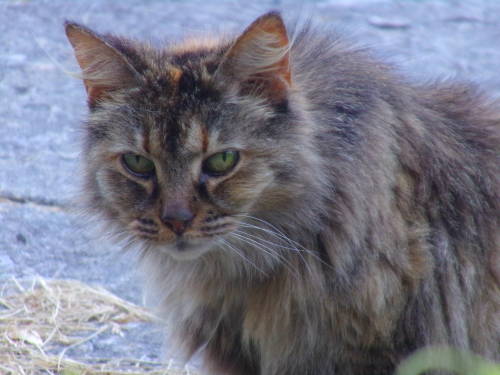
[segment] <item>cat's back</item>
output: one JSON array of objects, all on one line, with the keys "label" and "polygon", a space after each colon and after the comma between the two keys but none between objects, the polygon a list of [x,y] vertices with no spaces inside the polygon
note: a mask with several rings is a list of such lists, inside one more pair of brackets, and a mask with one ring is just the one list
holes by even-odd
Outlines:
[{"label": "cat's back", "polygon": [[[367,48],[331,31],[316,28],[310,24],[295,32],[292,45],[291,64],[294,75],[295,92],[304,97],[314,122],[311,126],[321,133],[339,134],[346,133],[344,137],[326,137],[328,142],[325,147],[331,147],[333,142],[346,142],[355,146],[348,149],[354,154],[370,144],[374,145],[377,136],[384,135],[386,143],[380,142],[379,146],[383,147],[393,143],[392,152],[403,154],[414,153],[413,157],[429,158],[428,162],[440,160],[439,167],[455,162],[463,165],[464,169],[457,169],[456,173],[475,174],[489,176],[488,187],[499,197],[500,153],[500,101],[466,80],[437,80],[421,83],[404,76],[396,67],[383,61]],[[437,163],[429,163],[429,169]]]},{"label": "cat's back", "polygon": [[[402,214],[406,217],[419,216],[433,229],[436,242],[441,232],[460,256],[471,257],[479,268],[487,263],[500,284],[500,102],[476,87],[473,83],[458,80],[438,80],[428,83],[419,83],[403,76],[396,68],[383,62],[367,49],[354,44],[335,33],[308,26],[295,33],[292,49],[292,69],[295,75],[298,95],[304,95],[311,120],[310,126],[316,133],[316,142],[338,195],[351,196],[352,201],[362,199],[378,190],[380,195],[389,190],[395,191],[387,197],[408,210]],[[402,180],[412,188],[397,187]],[[375,189],[370,184],[379,185]]]},{"label": "cat's back", "polygon": [[[494,358],[499,357],[500,319],[500,158],[500,103],[471,83],[454,80],[417,83],[403,76],[394,68],[375,57],[373,53],[352,44],[335,35],[308,28],[299,33],[295,41],[295,67],[298,91],[309,105],[310,127],[316,135],[315,141],[324,164],[323,171],[336,191],[331,201],[331,218],[342,212],[342,219],[331,225],[332,232],[344,227],[347,233],[351,221],[356,224],[360,236],[365,236],[366,249],[358,251],[366,256],[379,246],[382,253],[402,239],[410,244],[413,255],[436,267],[433,272],[414,261],[413,270],[424,287],[416,293],[416,300],[427,301],[434,298],[428,317],[416,315],[415,319],[431,319],[445,307],[451,310],[444,313],[443,329],[455,345],[468,347],[460,333],[468,331],[471,347]],[[444,300],[439,302],[435,295],[442,295]],[[395,261],[402,270],[406,265]],[[490,322],[490,329],[480,322]],[[357,207],[358,217],[351,207]],[[408,306],[408,316],[413,314]],[[386,233],[379,237],[375,233]]]}]

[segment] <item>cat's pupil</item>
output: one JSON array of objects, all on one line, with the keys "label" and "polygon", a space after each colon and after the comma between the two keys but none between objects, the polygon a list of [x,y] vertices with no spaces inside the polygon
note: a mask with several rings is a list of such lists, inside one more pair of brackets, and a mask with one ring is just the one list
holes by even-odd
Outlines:
[{"label": "cat's pupil", "polygon": [[122,160],[128,170],[134,174],[138,174],[144,176],[149,175],[153,173],[155,168],[154,163],[150,160],[140,155],[136,154],[129,153],[122,156]]},{"label": "cat's pupil", "polygon": [[228,151],[223,151],[215,154],[207,159],[203,167],[204,171],[210,175],[220,175],[228,173],[236,164],[238,161],[238,152],[230,150]]}]

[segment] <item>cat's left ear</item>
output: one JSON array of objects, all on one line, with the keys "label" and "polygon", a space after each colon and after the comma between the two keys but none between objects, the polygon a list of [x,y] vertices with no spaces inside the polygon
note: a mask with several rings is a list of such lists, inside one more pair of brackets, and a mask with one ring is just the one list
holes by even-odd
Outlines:
[{"label": "cat's left ear", "polygon": [[122,53],[113,46],[104,38],[99,36],[87,28],[78,24],[66,21],[65,26],[66,35],[74,49],[76,58],[82,70],[82,76],[88,96],[88,101],[90,108],[98,102],[104,99],[113,91],[125,88],[132,87],[138,83],[138,74]]},{"label": "cat's left ear", "polygon": [[225,55],[218,69],[218,74],[237,80],[248,92],[264,96],[273,102],[279,102],[286,98],[287,91],[291,84],[291,77],[289,57],[289,42],[286,28],[279,12],[269,12],[260,17],[251,24],[236,40]]}]

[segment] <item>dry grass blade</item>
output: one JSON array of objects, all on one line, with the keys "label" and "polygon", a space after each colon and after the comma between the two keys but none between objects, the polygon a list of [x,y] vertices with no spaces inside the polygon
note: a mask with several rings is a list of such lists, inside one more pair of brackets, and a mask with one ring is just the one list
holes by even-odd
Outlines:
[{"label": "dry grass blade", "polygon": [[47,280],[38,278],[27,284],[12,280],[2,285],[0,297],[0,374],[24,374],[29,375],[42,374],[87,375],[107,374],[112,375],[126,374],[175,375],[188,374],[187,370],[174,369],[165,364],[129,359],[95,359],[87,363],[79,362],[65,356],[68,349],[79,345],[107,331],[119,335],[125,324],[135,322],[150,322],[154,320],[153,316],[142,308],[124,300],[102,289],[91,287],[77,281],[61,280]]}]

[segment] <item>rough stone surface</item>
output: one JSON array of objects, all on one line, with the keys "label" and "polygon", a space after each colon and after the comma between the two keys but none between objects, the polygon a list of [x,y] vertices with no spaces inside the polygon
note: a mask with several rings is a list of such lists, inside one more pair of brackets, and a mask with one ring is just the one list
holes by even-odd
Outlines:
[{"label": "rough stone surface", "polygon": [[[498,19],[500,15],[500,2],[491,0],[456,1],[452,0],[362,1],[351,0],[329,1],[200,1],[128,0],[124,1],[0,0],[0,283],[12,277],[26,279],[35,276],[78,279],[91,284],[102,285],[121,296],[138,303],[142,302],[140,282],[135,274],[133,257],[121,253],[111,244],[96,241],[82,225],[72,203],[78,195],[79,167],[78,160],[79,138],[78,125],[85,112],[85,97],[82,84],[66,73],[78,71],[71,49],[65,38],[62,24],[65,19],[76,20],[102,32],[115,32],[159,44],[181,35],[212,31],[242,30],[254,17],[269,9],[283,9],[288,19],[311,17],[315,22],[331,27],[373,49],[383,59],[400,67],[400,71],[413,79],[453,78],[474,80],[494,94],[500,94],[500,75],[497,70],[500,59]],[[131,327],[124,338],[113,336],[99,337],[72,352],[76,357],[131,357],[158,359],[162,352],[161,335],[154,326],[136,325]]]}]

